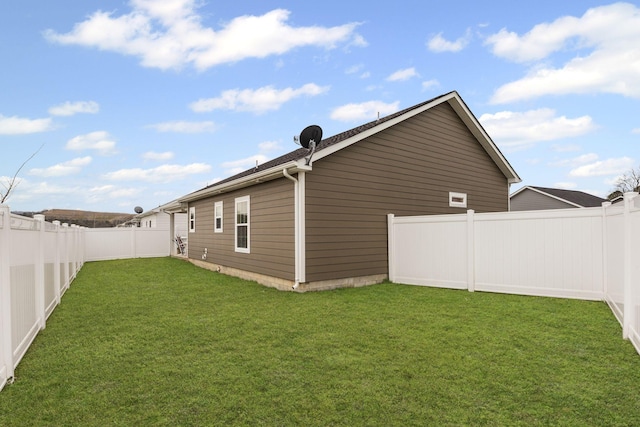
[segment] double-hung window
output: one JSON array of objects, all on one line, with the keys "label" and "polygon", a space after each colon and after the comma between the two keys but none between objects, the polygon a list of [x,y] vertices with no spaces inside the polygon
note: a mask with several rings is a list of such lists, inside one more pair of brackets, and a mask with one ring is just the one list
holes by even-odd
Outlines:
[{"label": "double-hung window", "polygon": [[189,232],[195,232],[195,207],[190,207],[189,210]]},{"label": "double-hung window", "polygon": [[224,202],[220,201],[219,202],[215,202],[214,207],[214,232],[217,233],[222,233],[223,231],[223,203]]},{"label": "double-hung window", "polygon": [[235,199],[235,251],[237,252],[250,253],[250,196],[245,196]]}]

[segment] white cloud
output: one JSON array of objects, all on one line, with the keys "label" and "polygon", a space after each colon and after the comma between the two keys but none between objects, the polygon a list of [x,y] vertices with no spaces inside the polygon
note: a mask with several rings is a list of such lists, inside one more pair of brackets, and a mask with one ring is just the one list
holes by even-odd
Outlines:
[{"label": "white cloud", "polygon": [[348,68],[345,71],[346,74],[359,74],[358,77],[362,79],[369,78],[371,74],[369,71],[364,71],[364,66],[363,64],[359,64]]},{"label": "white cloud", "polygon": [[80,172],[84,166],[90,165],[92,159],[89,155],[85,157],[76,158],[69,161],[57,164],[47,168],[33,168],[27,173],[30,175],[45,177],[50,177],[71,175]]},{"label": "white cloud", "polygon": [[578,186],[576,183],[572,182],[556,182],[556,183],[552,185],[556,188],[571,190],[577,188]]},{"label": "white cloud", "polygon": [[576,168],[582,165],[589,164],[597,161],[599,157],[596,153],[587,153],[574,158],[566,159],[555,161],[549,163],[550,166],[561,167],[567,167]]},{"label": "white cloud", "polygon": [[51,115],[58,116],[71,116],[80,113],[84,113],[95,114],[99,112],[99,104],[94,101],[87,101],[69,102],[69,101],[62,104],[52,107],[48,110]]},{"label": "white cloud", "polygon": [[414,77],[418,77],[419,75],[413,66],[412,68],[403,69],[396,71],[386,78],[387,81],[403,81],[408,80]]},{"label": "white cloud", "polygon": [[564,116],[557,116],[555,110],[545,108],[523,112],[504,111],[493,114],[483,114],[479,119],[485,129],[496,143],[504,147],[526,147],[542,141],[548,141],[579,136],[595,130],[595,126],[590,116],[583,116],[571,119]]},{"label": "white cloud", "polygon": [[569,175],[573,177],[589,177],[596,176],[619,175],[627,171],[633,167],[635,162],[632,158],[626,157],[622,157],[620,158],[611,158],[604,160],[599,160],[592,163],[580,166],[570,171]]},{"label": "white cloud", "polygon": [[93,187],[86,191],[85,194],[87,203],[97,203],[107,199],[128,199],[129,203],[131,198],[137,197],[145,191],[145,188],[120,187],[113,185],[103,185],[101,186]]},{"label": "white cloud", "polygon": [[[536,25],[527,33],[522,36],[504,29],[486,39],[486,43],[490,45],[494,54],[515,62],[546,61],[553,53],[564,51],[577,51],[561,67],[554,67],[546,63],[535,64],[524,78],[506,84],[497,89],[490,102],[498,104],[530,99],[546,95],[592,93],[596,92],[618,94],[629,97],[640,98],[640,46],[637,41],[640,37],[640,9],[629,3],[616,3],[590,9],[580,18],[568,16],[562,17],[553,22]],[[586,50],[590,51],[585,56],[580,53]]]},{"label": "white cloud", "polygon": [[152,128],[160,132],[192,133],[200,133],[213,132],[216,130],[216,126],[214,122],[210,121],[195,122],[189,121],[170,121],[168,122],[158,123],[147,126],[148,128]]},{"label": "white cloud", "polygon": [[18,116],[7,117],[0,114],[0,135],[8,135],[27,134],[45,132],[53,129],[52,121],[50,118],[38,119],[31,119],[16,117]]},{"label": "white cloud", "polygon": [[430,79],[432,80],[424,81],[422,83],[422,89],[425,90],[430,90],[428,89],[439,87],[440,85],[439,81],[435,79]]},{"label": "white cloud", "polygon": [[146,169],[138,168],[126,169],[122,169],[105,174],[104,178],[108,180],[119,181],[126,181],[133,182],[137,181],[157,183],[166,183],[186,178],[191,175],[209,172],[212,169],[210,165],[202,163],[194,163],[186,165],[162,165],[154,168]]},{"label": "white cloud", "polygon": [[224,162],[221,166],[226,170],[229,175],[234,175],[238,173],[242,172],[265,162],[269,160],[269,158],[262,154],[258,154],[246,158],[233,161]]},{"label": "white cloud", "polygon": [[346,69],[345,72],[347,74],[356,74],[362,72],[363,68],[364,70],[364,65],[362,64],[357,64]]},{"label": "white cloud", "polygon": [[632,133],[635,134],[640,134],[640,128],[634,128],[633,130],[632,128]]},{"label": "white cloud", "polygon": [[443,38],[441,33],[439,33],[427,41],[427,45],[428,49],[433,52],[439,53],[444,52],[459,52],[467,46],[471,40],[472,36],[471,30],[467,29],[464,36],[461,37],[454,41],[449,41]]},{"label": "white cloud", "polygon": [[26,192],[29,198],[32,198],[32,196],[38,196],[45,195],[43,196],[60,195],[66,195],[80,191],[78,187],[71,187],[67,185],[54,185],[49,183],[45,181],[34,183],[30,183],[24,180],[22,190],[27,190]]},{"label": "white cloud", "polygon": [[346,121],[351,121],[374,120],[380,115],[380,117],[399,111],[399,101],[391,103],[386,103],[382,101],[367,101],[369,102],[347,104],[336,108],[331,112],[330,116],[333,120]]},{"label": "white cloud", "polygon": [[68,141],[65,147],[66,149],[79,151],[82,150],[96,150],[102,155],[109,155],[115,153],[115,148],[116,142],[112,140],[108,132],[104,131],[96,131],[88,134],[80,135],[73,138]]},{"label": "white cloud", "polygon": [[194,112],[207,112],[219,109],[252,112],[258,114],[279,109],[285,103],[301,96],[316,96],[324,93],[329,90],[329,86],[322,87],[311,83],[296,89],[292,88],[287,88],[279,90],[271,86],[263,87],[255,90],[249,89],[240,90],[238,89],[223,91],[220,97],[215,98],[201,99],[191,104],[190,107]]},{"label": "white cloud", "polygon": [[282,147],[279,141],[262,141],[258,146],[259,153],[255,155],[241,159],[222,163],[222,168],[224,168],[228,176],[230,176],[244,171],[269,161],[272,157],[269,153],[282,149]]},{"label": "white cloud", "polygon": [[282,148],[280,142],[276,141],[266,141],[259,143],[259,150],[262,152],[267,152],[274,151],[278,150]]},{"label": "white cloud", "polygon": [[96,11],[84,21],[77,23],[70,32],[63,34],[50,30],[45,31],[45,37],[51,42],[69,45],[80,45],[137,57],[143,66],[165,69],[178,69],[188,64],[202,70],[222,64],[236,62],[248,58],[259,58],[283,54],[293,49],[305,46],[313,46],[330,49],[340,44],[351,46],[365,46],[367,41],[354,32],[359,23],[350,23],[332,27],[311,26],[305,27],[294,27],[286,24],[291,12],[283,9],[276,9],[259,16],[247,15],[237,17],[225,23],[219,30],[203,25],[203,17],[197,13],[198,2],[191,0],[156,1],[146,0],[131,0],[131,13],[118,16],[111,12]]},{"label": "white cloud", "polygon": [[147,160],[160,161],[164,161],[172,159],[174,157],[174,153],[169,151],[165,152],[158,152],[148,151],[150,152],[146,152],[142,155],[143,159]]},{"label": "white cloud", "polygon": [[578,145],[574,144],[570,144],[560,145],[555,144],[551,147],[553,151],[560,152],[569,152],[580,151],[581,147]]}]

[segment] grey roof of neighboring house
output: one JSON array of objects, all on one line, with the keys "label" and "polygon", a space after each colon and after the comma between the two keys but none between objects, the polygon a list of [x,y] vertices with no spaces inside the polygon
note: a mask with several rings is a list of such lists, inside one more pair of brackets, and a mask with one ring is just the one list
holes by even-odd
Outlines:
[{"label": "grey roof of neighboring house", "polygon": [[543,187],[533,186],[526,186],[511,195],[511,197],[515,196],[518,193],[527,188],[536,190],[539,192],[544,193],[582,207],[599,207],[607,200],[591,194],[580,191]]}]

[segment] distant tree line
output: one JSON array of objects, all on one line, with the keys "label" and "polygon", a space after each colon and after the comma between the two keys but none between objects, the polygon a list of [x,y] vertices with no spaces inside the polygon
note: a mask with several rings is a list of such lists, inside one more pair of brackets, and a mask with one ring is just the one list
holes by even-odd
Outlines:
[{"label": "distant tree line", "polygon": [[640,192],[640,167],[633,169],[631,169],[623,174],[615,183],[614,189],[607,197],[607,199],[612,200],[623,195],[624,193],[629,192]]}]

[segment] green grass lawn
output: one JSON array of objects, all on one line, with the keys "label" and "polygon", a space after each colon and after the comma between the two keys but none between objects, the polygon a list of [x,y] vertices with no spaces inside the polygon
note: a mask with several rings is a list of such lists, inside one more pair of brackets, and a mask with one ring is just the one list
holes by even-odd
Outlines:
[{"label": "green grass lawn", "polygon": [[0,392],[0,426],[136,426],[140,425],[203,426],[334,426],[487,425],[640,426],[640,357],[629,342],[621,339],[621,328],[605,303],[481,293],[388,284],[360,288],[302,294],[279,291],[198,268],[178,259],[161,258],[86,263],[16,371],[16,381]]}]

